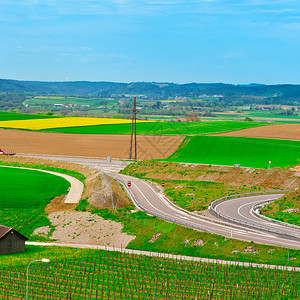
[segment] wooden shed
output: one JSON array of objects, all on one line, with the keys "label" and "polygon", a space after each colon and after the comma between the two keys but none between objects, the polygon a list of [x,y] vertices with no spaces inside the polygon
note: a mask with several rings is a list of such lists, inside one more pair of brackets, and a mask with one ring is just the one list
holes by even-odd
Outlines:
[{"label": "wooden shed", "polygon": [[29,239],[27,238],[12,228],[0,225],[0,254],[8,254],[13,253],[24,252],[25,250],[25,241]]}]

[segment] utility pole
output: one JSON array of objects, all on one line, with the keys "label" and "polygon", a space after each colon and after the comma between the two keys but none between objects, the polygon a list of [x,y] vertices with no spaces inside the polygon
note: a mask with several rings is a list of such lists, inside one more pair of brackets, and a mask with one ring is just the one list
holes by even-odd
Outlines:
[{"label": "utility pole", "polygon": [[[137,157],[137,150],[136,133],[136,97],[134,97],[133,105],[132,116],[131,133],[130,150],[130,159],[132,159],[132,151],[133,137],[134,139],[134,150],[135,154],[134,158],[136,161]],[[134,131],[134,135],[133,133]]]}]

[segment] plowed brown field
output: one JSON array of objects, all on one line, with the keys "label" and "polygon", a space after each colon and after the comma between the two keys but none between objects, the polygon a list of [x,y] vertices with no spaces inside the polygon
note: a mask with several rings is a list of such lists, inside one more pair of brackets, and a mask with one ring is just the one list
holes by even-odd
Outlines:
[{"label": "plowed brown field", "polygon": [[265,126],[254,128],[250,128],[232,132],[220,134],[218,135],[227,136],[246,137],[269,138],[281,139],[296,140],[300,140],[300,124],[285,124],[283,125],[275,125]]},{"label": "plowed brown field", "polygon": [[[111,156],[114,158],[129,158],[130,140],[130,136],[122,135],[106,135],[84,134],[47,133],[0,129],[0,148],[7,151],[9,150],[18,153],[43,154],[57,155],[76,156],[101,157]],[[166,158],[174,152],[182,141],[184,137],[180,136],[137,136],[137,149],[138,159],[155,159]]]}]

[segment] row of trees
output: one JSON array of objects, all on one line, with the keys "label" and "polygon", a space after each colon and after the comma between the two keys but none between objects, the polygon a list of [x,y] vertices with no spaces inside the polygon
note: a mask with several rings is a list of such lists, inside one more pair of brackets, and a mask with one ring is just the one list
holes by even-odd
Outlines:
[{"label": "row of trees", "polygon": [[300,105],[300,85],[260,85],[256,84],[244,85],[239,85],[216,83],[210,83],[206,84],[200,83],[181,84],[167,83],[143,82],[125,83],[103,82],[55,82],[21,81],[0,79],[0,92],[13,93],[26,93],[34,95],[79,95],[93,97],[116,97],[125,98],[129,95],[138,95],[142,99],[163,99],[179,97],[185,97],[190,98],[199,97],[203,95],[223,95],[223,101],[227,103],[238,102],[249,104],[253,103],[266,104],[279,104]]}]

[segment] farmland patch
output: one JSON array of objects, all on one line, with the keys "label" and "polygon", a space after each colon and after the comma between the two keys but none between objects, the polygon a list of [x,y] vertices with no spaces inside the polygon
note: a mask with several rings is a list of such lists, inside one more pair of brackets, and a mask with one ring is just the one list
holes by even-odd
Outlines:
[{"label": "farmland patch", "polygon": [[40,119],[58,118],[59,117],[51,116],[42,115],[32,114],[12,113],[8,112],[4,112],[0,111],[0,119],[1,123],[3,121],[22,120]]},{"label": "farmland patch", "polygon": [[[125,119],[121,119],[99,118],[91,118],[69,117],[64,118],[60,118],[38,119],[24,120],[20,120],[0,121],[0,127],[5,128],[23,129],[30,130],[37,130],[53,128],[68,127],[73,127],[93,125],[114,124],[118,124],[131,123],[131,120]],[[144,121],[137,121],[140,122],[146,122]]]},{"label": "farmland patch", "polygon": [[197,137],[190,137],[188,141],[184,147],[179,147],[168,159],[168,161],[178,162],[223,165],[233,166],[235,163],[245,167],[268,168],[269,166],[269,160],[271,168],[276,167],[286,167],[298,164],[300,159],[300,142],[287,140],[265,139],[258,138],[236,137],[209,136],[201,136]]},{"label": "farmland patch", "polygon": [[[45,247],[30,247],[32,255],[23,255],[22,259],[16,259],[12,262],[8,259],[5,264],[1,264],[0,275],[0,296],[7,299],[16,298],[24,298],[26,281],[26,269],[28,261],[45,257],[50,258],[50,264],[37,263],[31,266],[30,272],[31,278],[29,289],[30,298],[45,299],[50,295],[55,299],[64,299],[68,298],[77,299],[97,298],[110,299],[216,299],[297,299],[299,294],[297,287],[299,283],[299,272],[267,268],[248,267],[236,265],[213,264],[196,261],[177,260],[163,257],[151,257],[121,253],[95,250],[58,249],[54,247],[50,250]],[[42,256],[36,255],[40,252]]]},{"label": "farmland patch", "polygon": [[[55,155],[78,156],[103,157],[110,156],[114,158],[121,158],[128,159],[130,147],[130,136],[108,135],[61,134],[53,133],[36,132],[0,129],[1,139],[1,146],[5,149],[11,149],[17,153],[46,154]],[[166,158],[174,152],[183,139],[183,136],[139,136],[137,139],[137,145],[138,159],[145,159]]]},{"label": "farmland patch", "polygon": [[[245,128],[258,127],[265,125],[264,123],[247,122],[225,121],[210,121],[206,122],[153,122],[137,123],[137,134],[142,135],[206,135],[245,129]],[[79,127],[61,128],[47,129],[47,131],[56,132],[87,134],[130,134],[131,130],[131,124],[117,124],[115,125],[107,125]]]},{"label": "farmland patch", "polygon": [[224,133],[220,135],[227,136],[246,137],[267,138],[280,139],[295,140],[300,141],[300,124],[286,124],[284,125],[280,124],[282,125],[263,126],[265,127],[255,128],[250,128],[237,131],[228,133]]}]

